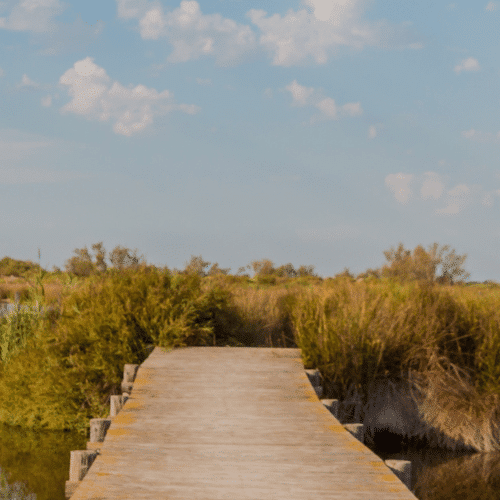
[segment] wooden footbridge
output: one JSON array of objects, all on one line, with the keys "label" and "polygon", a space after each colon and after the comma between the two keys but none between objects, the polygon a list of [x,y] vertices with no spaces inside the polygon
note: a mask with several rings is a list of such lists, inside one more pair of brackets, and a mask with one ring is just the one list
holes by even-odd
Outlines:
[{"label": "wooden footbridge", "polygon": [[[74,500],[116,500],[120,499],[177,500],[407,500],[416,498],[384,462],[346,430],[319,399],[305,372],[298,349],[218,347],[191,347],[167,351],[157,347],[139,368],[129,398],[111,422],[102,442],[88,444],[89,451],[71,457],[73,472],[67,485],[67,496]],[[83,479],[74,477],[75,458],[92,463]]]}]

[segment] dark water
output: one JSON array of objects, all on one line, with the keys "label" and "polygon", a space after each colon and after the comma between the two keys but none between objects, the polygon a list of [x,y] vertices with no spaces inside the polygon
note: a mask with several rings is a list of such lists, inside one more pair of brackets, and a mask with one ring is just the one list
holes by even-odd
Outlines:
[{"label": "dark water", "polygon": [[420,500],[500,500],[500,452],[478,453],[459,451],[454,452],[446,450],[426,447],[415,443],[402,447],[395,438],[388,433],[380,435],[374,446],[369,446],[382,460],[393,459],[408,460],[412,462],[412,482],[411,489],[415,495]]},{"label": "dark water", "polygon": [[[445,450],[419,446],[415,444],[403,448],[397,439],[392,439],[390,435],[379,434],[376,444],[370,447],[382,460],[393,459],[410,460],[412,464],[412,490],[417,498],[421,500],[500,500],[500,452],[488,453],[452,452]],[[70,451],[86,449],[88,438],[73,432],[48,431],[38,432],[8,426],[0,424],[0,467],[9,474],[9,483],[21,482],[26,484],[28,492],[37,494],[37,500],[64,500],[65,483],[69,476]]]},{"label": "dark water", "polygon": [[25,483],[28,492],[36,494],[38,500],[65,500],[65,483],[69,478],[70,451],[86,449],[87,437],[72,432],[54,431],[36,432],[20,428],[0,424],[0,468],[9,475],[8,484],[19,482]]}]

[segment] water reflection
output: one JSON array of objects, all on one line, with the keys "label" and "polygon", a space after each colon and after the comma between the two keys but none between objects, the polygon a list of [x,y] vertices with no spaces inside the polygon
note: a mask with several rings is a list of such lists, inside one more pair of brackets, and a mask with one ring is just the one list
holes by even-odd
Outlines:
[{"label": "water reflection", "polygon": [[64,500],[65,481],[68,480],[70,454],[72,450],[86,449],[87,437],[73,432],[53,431],[43,431],[37,432],[16,427],[11,427],[0,423],[0,467],[9,474],[8,483],[22,482],[26,484],[26,490],[37,495],[37,500]]},{"label": "water reflection", "polygon": [[[454,451],[428,447],[423,443],[419,445],[414,442],[395,452],[373,447],[371,448],[382,460],[393,459],[408,460],[412,462],[412,484],[411,489],[419,500],[455,500],[460,498],[470,500],[500,500],[500,452],[481,453],[466,451]],[[392,442],[393,450],[396,445]]]}]

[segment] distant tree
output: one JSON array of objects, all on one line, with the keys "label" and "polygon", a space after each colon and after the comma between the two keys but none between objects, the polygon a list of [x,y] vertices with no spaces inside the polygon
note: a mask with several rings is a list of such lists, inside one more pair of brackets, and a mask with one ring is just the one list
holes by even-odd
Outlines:
[{"label": "distant tree", "polygon": [[[102,273],[106,271],[108,267],[105,260],[106,252],[101,241],[91,246],[94,251],[94,260],[91,256],[86,246],[81,249],[75,249],[74,252],[76,255],[66,261],[65,265],[66,271],[80,277],[86,277],[98,273]],[[130,249],[117,245],[109,255],[109,259],[115,269],[122,269],[132,267],[136,267],[141,264],[145,264],[143,257],[137,257],[137,250],[131,251]]]},{"label": "distant tree", "polygon": [[345,267],[342,273],[339,273],[334,276],[334,278],[341,277],[346,277],[354,279],[354,276],[347,267]]},{"label": "distant tree", "polygon": [[210,267],[210,262],[204,261],[201,255],[199,256],[192,256],[189,262],[185,264],[184,273],[193,273],[197,274],[202,277],[208,276],[205,270],[209,265]]},{"label": "distant tree", "polygon": [[357,280],[362,279],[370,278],[370,277],[378,279],[379,277],[380,279],[380,272],[379,270],[369,269],[363,273],[361,273],[356,276]]},{"label": "distant tree", "polygon": [[298,274],[294,267],[291,263],[287,263],[287,264],[281,266],[276,269],[275,268],[275,273],[278,277],[289,278],[293,278],[297,276]]},{"label": "distant tree", "polygon": [[94,265],[91,257],[86,246],[81,249],[75,249],[74,252],[76,255],[72,257],[65,262],[65,268],[68,273],[71,273],[79,277],[86,277],[91,275],[94,271]]},{"label": "distant tree", "polygon": [[[405,250],[401,242],[396,250],[392,249],[383,252],[389,264],[384,265],[380,271],[382,276],[392,278],[401,281],[416,281],[444,283],[448,283],[453,284],[457,278],[463,277],[460,283],[469,276],[461,266],[464,262],[467,256],[457,256],[454,250],[444,257],[443,253],[449,250],[448,244],[440,249],[436,242],[428,248],[427,252],[420,244],[415,248],[413,253],[409,250]],[[439,265],[443,269],[439,276],[437,271]]]},{"label": "distant tree", "polygon": [[220,275],[220,274],[224,275],[228,275],[230,270],[230,268],[220,268],[218,264],[219,263],[215,263],[214,262],[208,271],[207,275],[209,276]]},{"label": "distant tree", "polygon": [[251,269],[251,266],[249,265],[245,266],[243,266],[239,267],[237,271],[237,275],[248,277],[250,276],[248,274],[244,274],[247,269]]},{"label": "distant tree", "polygon": [[40,267],[39,264],[35,263],[31,261],[25,261],[13,259],[9,257],[4,257],[0,262],[0,274],[8,276],[10,275],[18,277],[24,276],[28,273],[37,271]]},{"label": "distant tree", "polygon": [[314,272],[314,270],[315,266],[311,265],[307,266],[303,265],[301,265],[297,271],[297,276],[302,277],[311,276],[315,277],[317,276]]},{"label": "distant tree", "polygon": [[142,264],[145,264],[145,260],[143,256],[137,257],[137,249],[132,252],[130,249],[118,245],[114,248],[110,254],[109,259],[112,264],[114,268],[119,270],[127,268],[133,268],[137,267]]},{"label": "distant tree", "polygon": [[94,251],[96,263],[95,261],[95,267],[97,271],[102,273],[106,271],[107,269],[107,263],[106,265],[105,258],[106,252],[103,247],[103,241],[92,245],[92,248]]},{"label": "distant tree", "polygon": [[272,261],[268,259],[263,259],[259,261],[251,261],[251,265],[256,276],[260,276],[260,277],[273,274],[275,270],[274,265]]}]

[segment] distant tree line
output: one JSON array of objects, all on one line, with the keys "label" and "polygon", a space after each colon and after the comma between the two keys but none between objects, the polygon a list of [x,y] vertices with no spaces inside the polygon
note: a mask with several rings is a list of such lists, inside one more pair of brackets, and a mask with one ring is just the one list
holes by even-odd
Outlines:
[{"label": "distant tree line", "polygon": [[[426,250],[419,244],[413,251],[405,249],[401,242],[397,249],[391,248],[383,253],[388,263],[377,269],[369,269],[355,276],[346,267],[342,273],[336,273],[335,277],[346,277],[359,280],[369,278],[379,279],[388,278],[403,282],[413,281],[448,284],[463,283],[471,275],[462,268],[467,256],[456,255],[455,250],[450,250],[448,245],[440,248],[436,242]],[[136,251],[118,245],[107,255],[102,242],[91,245],[93,256],[86,247],[74,250],[74,255],[65,262],[65,271],[79,277],[84,277],[104,273],[111,267],[117,270],[136,268],[147,265],[143,255],[139,256]],[[277,267],[270,259],[261,259],[239,268],[235,276],[251,276],[246,272],[252,269],[254,279],[263,283],[275,283],[277,278],[289,278],[312,277],[321,279],[314,271],[314,266],[301,265],[296,269],[290,262]],[[219,264],[206,261],[201,256],[191,256],[183,270],[174,269],[174,273],[195,273],[202,277],[229,274],[231,268],[221,268]],[[41,265],[28,261],[16,260],[5,256],[0,262],[0,275],[25,276],[41,270]],[[60,268],[54,267],[53,272],[61,272]],[[485,284],[493,284],[489,279]]]}]

